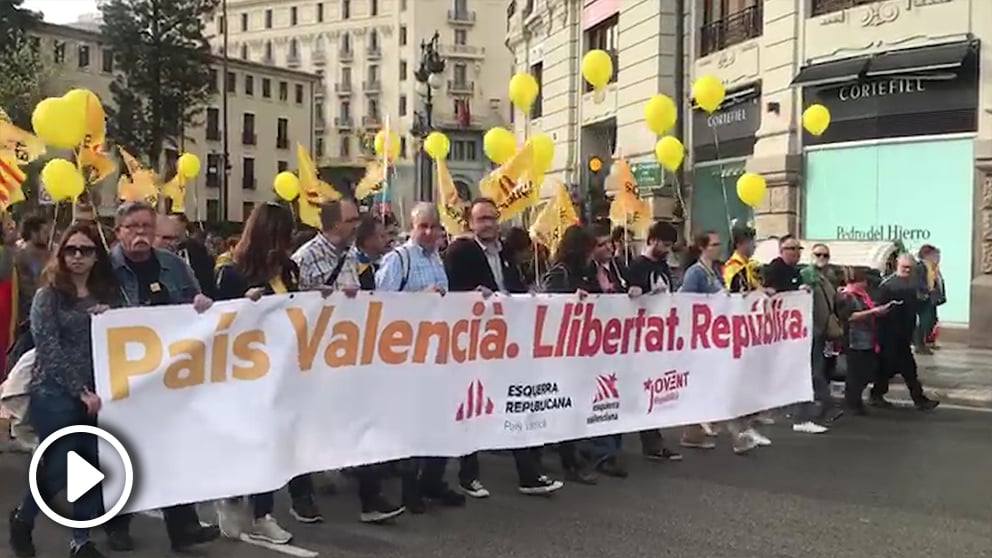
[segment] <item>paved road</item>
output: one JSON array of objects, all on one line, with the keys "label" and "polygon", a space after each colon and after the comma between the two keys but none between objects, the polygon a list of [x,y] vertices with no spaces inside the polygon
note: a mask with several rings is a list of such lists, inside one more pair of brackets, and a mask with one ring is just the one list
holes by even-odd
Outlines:
[{"label": "paved road", "polygon": [[[320,497],[327,523],[316,526],[296,525],[283,514],[279,517],[296,534],[295,547],[318,552],[321,557],[415,558],[424,557],[605,558],[670,557],[703,558],[906,558],[944,556],[963,558],[992,557],[992,414],[942,409],[930,416],[903,409],[865,418],[846,417],[830,434],[816,437],[796,435],[780,426],[768,430],[776,444],[748,457],[734,456],[725,443],[714,452],[688,454],[682,463],[648,463],[632,458],[630,479],[605,480],[595,487],[570,485],[551,498],[529,498],[515,494],[512,461],[502,455],[483,458],[484,479],[495,495],[486,501],[471,501],[465,510],[432,510],[424,516],[402,516],[394,526],[367,526],[357,523],[357,498],[353,492]],[[141,517],[134,527],[143,547],[132,558],[170,557],[160,521]],[[24,457],[0,456],[0,504],[10,509],[26,466]],[[192,554],[209,557],[280,558],[278,552],[241,543],[221,542]],[[65,531],[43,520],[36,536],[42,556],[64,556]]]}]

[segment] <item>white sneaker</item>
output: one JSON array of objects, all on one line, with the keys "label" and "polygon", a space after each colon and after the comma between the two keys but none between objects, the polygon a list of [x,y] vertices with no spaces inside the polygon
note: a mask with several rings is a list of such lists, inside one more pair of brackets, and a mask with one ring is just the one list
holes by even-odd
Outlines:
[{"label": "white sneaker", "polygon": [[245,510],[240,500],[234,500],[226,499],[216,502],[216,511],[219,529],[223,537],[238,540],[243,531],[244,526],[247,522]]},{"label": "white sneaker", "polygon": [[751,437],[755,441],[758,446],[766,447],[771,445],[772,441],[767,437],[752,427],[744,431],[743,434]]},{"label": "white sneaker", "polygon": [[489,497],[490,493],[479,480],[473,480],[467,483],[460,483],[459,486],[460,490],[469,497],[480,499]]},{"label": "white sneaker", "polygon": [[258,540],[275,544],[288,544],[292,539],[292,534],[280,527],[274,518],[270,515],[265,516],[255,520],[250,531],[247,536],[254,540]]},{"label": "white sneaker", "polygon": [[792,428],[794,432],[797,432],[811,434],[819,434],[828,432],[829,428],[815,423],[811,421],[805,421],[805,422],[794,424]]},{"label": "white sneaker", "polygon": [[740,455],[744,454],[758,447],[758,442],[752,437],[745,432],[740,434],[735,437],[732,444],[734,453]]}]

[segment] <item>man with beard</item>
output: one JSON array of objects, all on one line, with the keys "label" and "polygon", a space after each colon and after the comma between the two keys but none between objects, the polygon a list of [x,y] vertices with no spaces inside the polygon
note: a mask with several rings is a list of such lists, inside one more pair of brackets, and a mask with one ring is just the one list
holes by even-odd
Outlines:
[{"label": "man with beard", "polygon": [[877,303],[881,306],[891,302],[889,311],[885,316],[878,318],[878,337],[881,354],[880,372],[870,392],[870,405],[877,407],[889,407],[893,405],[884,398],[888,390],[890,379],[897,374],[901,375],[917,409],[926,412],[939,406],[939,402],[926,397],[917,375],[917,365],[912,350],[915,331],[919,300],[918,294],[919,280],[913,273],[916,263],[910,254],[903,254],[898,257],[895,274],[885,279],[880,286]]},{"label": "man with beard", "polygon": [[[119,242],[110,250],[111,263],[127,307],[187,304],[192,303],[194,309],[201,313],[210,308],[212,300],[202,294],[191,269],[182,259],[170,252],[154,248],[153,241],[157,228],[157,216],[153,207],[143,202],[128,202],[117,208],[115,233]],[[167,531],[173,550],[181,550],[217,539],[220,531],[216,526],[202,526],[193,503],[167,507],[163,512]],[[105,525],[111,549],[119,551],[133,550],[134,542],[130,534],[130,515],[120,515]]]},{"label": "man with beard", "polygon": [[[527,292],[527,287],[516,266],[504,252],[500,239],[499,212],[496,203],[486,197],[473,201],[468,212],[472,235],[455,239],[448,247],[444,255],[444,264],[451,292],[477,291],[488,297],[495,293],[519,294]],[[553,481],[540,471],[540,458],[536,448],[513,449],[519,482],[518,492],[528,495],[543,495],[552,493],[563,486],[560,481]],[[477,452],[460,458],[459,486],[462,492],[473,498],[485,498],[491,494],[480,481],[481,471]],[[443,474],[443,462],[439,465]]]},{"label": "man with beard", "polygon": [[[643,253],[631,261],[628,268],[627,275],[630,285],[639,287],[643,293],[650,294],[669,293],[673,291],[672,274],[667,260],[673,245],[678,239],[678,231],[670,223],[658,221],[649,229]],[[660,429],[640,431],[642,453],[646,459],[660,461],[678,461],[682,459],[682,455],[665,447]]]}]

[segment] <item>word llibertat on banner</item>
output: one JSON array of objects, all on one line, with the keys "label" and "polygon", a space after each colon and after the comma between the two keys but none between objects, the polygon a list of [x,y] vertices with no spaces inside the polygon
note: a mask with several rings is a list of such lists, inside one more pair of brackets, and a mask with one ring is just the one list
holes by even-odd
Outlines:
[{"label": "word llibertat on banner", "polygon": [[128,508],[135,511],[273,490],[298,474],[423,455],[460,456],[479,450],[527,447],[567,440],[727,419],[811,399],[809,319],[812,301],[807,293],[741,296],[717,295],[599,296],[580,300],[570,295],[494,296],[484,301],[479,294],[361,294],[355,299],[304,293],[218,303],[202,316],[188,306],[114,310],[95,317],[92,325],[97,390],[104,402],[98,421],[126,442],[141,480]]}]

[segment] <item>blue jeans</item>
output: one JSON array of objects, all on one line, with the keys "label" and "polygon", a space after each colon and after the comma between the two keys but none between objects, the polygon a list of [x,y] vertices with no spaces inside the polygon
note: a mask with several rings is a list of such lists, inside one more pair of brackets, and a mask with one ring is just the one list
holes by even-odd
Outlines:
[{"label": "blue jeans", "polygon": [[597,437],[584,440],[580,442],[580,452],[586,454],[593,466],[597,466],[619,454],[621,450],[622,440],[622,435],[617,434]]},{"label": "blue jeans", "polygon": [[[46,451],[38,469],[38,485],[42,498],[47,502],[66,488],[67,458],[70,451],[75,451],[84,459],[95,466],[99,464],[97,454],[98,442],[96,437],[87,435],[70,435],[62,438],[53,443]],[[95,421],[86,414],[82,402],[70,396],[32,394],[30,401],[29,418],[40,442],[63,427],[85,424],[92,425]],[[73,519],[84,520],[99,517],[103,509],[102,489],[98,486],[90,490],[73,503]],[[32,526],[40,510],[29,491],[18,510],[18,518]],[[72,541],[79,546],[89,540],[89,529],[72,529]]]}]

